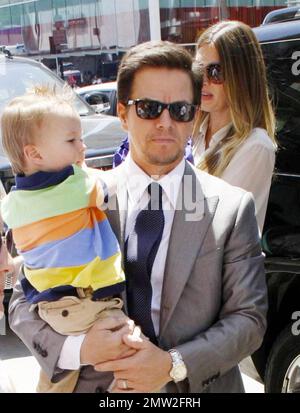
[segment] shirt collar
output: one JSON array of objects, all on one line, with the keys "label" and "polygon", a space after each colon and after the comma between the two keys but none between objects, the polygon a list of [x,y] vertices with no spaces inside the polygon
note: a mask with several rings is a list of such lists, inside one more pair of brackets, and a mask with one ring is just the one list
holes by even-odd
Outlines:
[{"label": "shirt collar", "polygon": [[48,172],[40,171],[28,176],[20,174],[17,175],[15,180],[17,185],[14,188],[14,190],[37,190],[47,188],[51,186],[60,184],[62,182],[67,179],[70,175],[74,175],[74,169],[72,165],[69,165],[61,170],[54,172]]},{"label": "shirt collar", "polygon": [[[145,173],[133,160],[129,151],[129,153],[125,160],[125,168],[127,179],[127,188],[129,197],[131,201],[136,206],[140,201],[149,184],[155,180]],[[174,209],[176,208],[177,200],[180,186],[183,176],[185,168],[185,161],[183,158],[180,163],[170,172],[159,179],[155,181],[161,185],[163,192],[167,197],[170,203]]]},{"label": "shirt collar", "polygon": [[[229,123],[215,133],[210,140],[208,148],[211,148],[218,144],[226,135],[232,125],[232,122],[229,122]],[[200,139],[204,139],[208,126],[208,116],[206,116],[199,129]]]}]

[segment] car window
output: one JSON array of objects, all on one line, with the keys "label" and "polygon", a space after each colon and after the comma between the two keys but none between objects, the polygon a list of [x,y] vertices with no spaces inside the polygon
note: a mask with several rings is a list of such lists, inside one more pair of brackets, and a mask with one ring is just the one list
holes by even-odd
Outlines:
[{"label": "car window", "polygon": [[300,206],[299,202],[300,196],[300,39],[296,40],[274,42],[262,45],[263,52],[266,60],[269,83],[276,111],[278,151],[276,157],[275,172],[270,192],[262,242],[263,249],[267,255],[286,257],[298,256],[298,249],[294,247],[299,245],[300,235]]},{"label": "car window", "polygon": [[81,94],[79,95],[85,98],[85,100],[87,100],[90,105],[95,105],[103,103],[109,103],[109,99],[107,95],[103,93],[97,92],[86,92],[88,93]]},{"label": "car window", "polygon": [[[0,114],[4,107],[9,101],[15,97],[24,94],[28,88],[29,89],[36,85],[47,85],[51,86],[56,85],[57,88],[62,88],[65,83],[59,80],[51,71],[46,69],[42,66],[27,63],[14,60],[5,60],[0,63]],[[74,101],[77,110],[81,116],[87,115],[92,113],[88,106],[83,103],[76,95]]]},{"label": "car window", "polygon": [[266,60],[268,77],[270,87],[276,109],[277,129],[277,138],[279,146],[276,161],[276,168],[277,172],[300,174],[300,39],[296,40],[279,42],[274,42],[267,44],[263,44],[262,47]]},{"label": "car window", "polygon": [[89,104],[91,105],[95,105],[104,103],[103,98],[104,97],[100,94],[90,94],[92,95],[87,94],[87,98],[85,99],[87,99]]},{"label": "car window", "polygon": [[101,93],[105,94],[108,98],[110,101],[112,94],[115,92],[112,90],[101,90]]}]

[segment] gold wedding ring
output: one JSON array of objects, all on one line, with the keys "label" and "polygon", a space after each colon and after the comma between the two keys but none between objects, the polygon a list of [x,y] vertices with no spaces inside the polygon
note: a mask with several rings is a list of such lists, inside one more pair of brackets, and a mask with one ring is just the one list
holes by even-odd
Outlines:
[{"label": "gold wedding ring", "polygon": [[122,382],[122,388],[126,390],[128,389],[127,380],[123,379]]}]

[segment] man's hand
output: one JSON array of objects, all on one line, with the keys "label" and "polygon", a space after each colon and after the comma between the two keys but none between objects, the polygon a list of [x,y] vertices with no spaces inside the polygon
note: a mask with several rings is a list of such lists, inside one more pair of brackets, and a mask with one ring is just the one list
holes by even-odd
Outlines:
[{"label": "man's hand", "polygon": [[[11,256],[8,252],[5,244],[3,242],[0,251],[0,320],[3,316],[4,312],[3,304],[4,294],[5,280],[7,273],[11,273],[13,278],[12,283],[13,286],[14,284],[19,270],[19,266],[15,265],[14,261]],[[16,264],[17,262],[17,258],[15,258]]]},{"label": "man's hand", "polygon": [[115,385],[109,392],[150,392],[159,391],[167,382],[171,381],[169,374],[172,366],[171,358],[168,352],[162,350],[153,344],[149,340],[142,338],[135,339],[134,335],[126,334],[123,338],[125,344],[136,350],[136,353],[128,357],[122,359],[100,363],[95,366],[95,370],[103,372],[106,371],[114,371]]},{"label": "man's hand", "polygon": [[3,301],[4,297],[4,292],[5,274],[1,272],[0,273],[0,320],[3,317],[4,313]]},{"label": "man's hand", "polygon": [[113,360],[129,356],[135,353],[137,350],[129,348],[123,341],[122,338],[125,334],[131,334],[134,329],[134,322],[124,316],[124,318],[110,317],[102,320],[98,320],[86,334],[86,336],[82,344],[80,352],[80,358],[81,364],[94,365],[109,360]]}]

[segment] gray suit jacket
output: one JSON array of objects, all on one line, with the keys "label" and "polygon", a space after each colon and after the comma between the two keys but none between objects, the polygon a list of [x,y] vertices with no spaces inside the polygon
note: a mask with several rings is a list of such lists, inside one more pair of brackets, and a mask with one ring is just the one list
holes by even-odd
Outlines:
[{"label": "gray suit jacket", "polygon": [[[188,379],[176,384],[172,382],[167,385],[167,392],[243,392],[243,385],[237,363],[256,350],[262,341],[266,325],[265,319],[267,307],[265,276],[252,195],[238,188],[233,187],[218,179],[195,169],[187,162],[173,223],[164,274],[160,318],[159,346],[166,350],[176,347],[181,353],[188,368]],[[28,313],[29,307],[19,286],[17,286],[10,304],[10,326],[24,342],[49,376],[57,380],[62,373],[56,366],[65,337],[56,333],[40,319],[35,312]],[[122,247],[124,243],[124,235],[127,201],[126,186],[121,182],[118,197],[110,199],[107,215]],[[98,392],[105,391],[112,378],[111,374],[96,373],[91,366],[82,368],[75,392]],[[120,181],[125,178],[121,166],[119,175]]]}]

